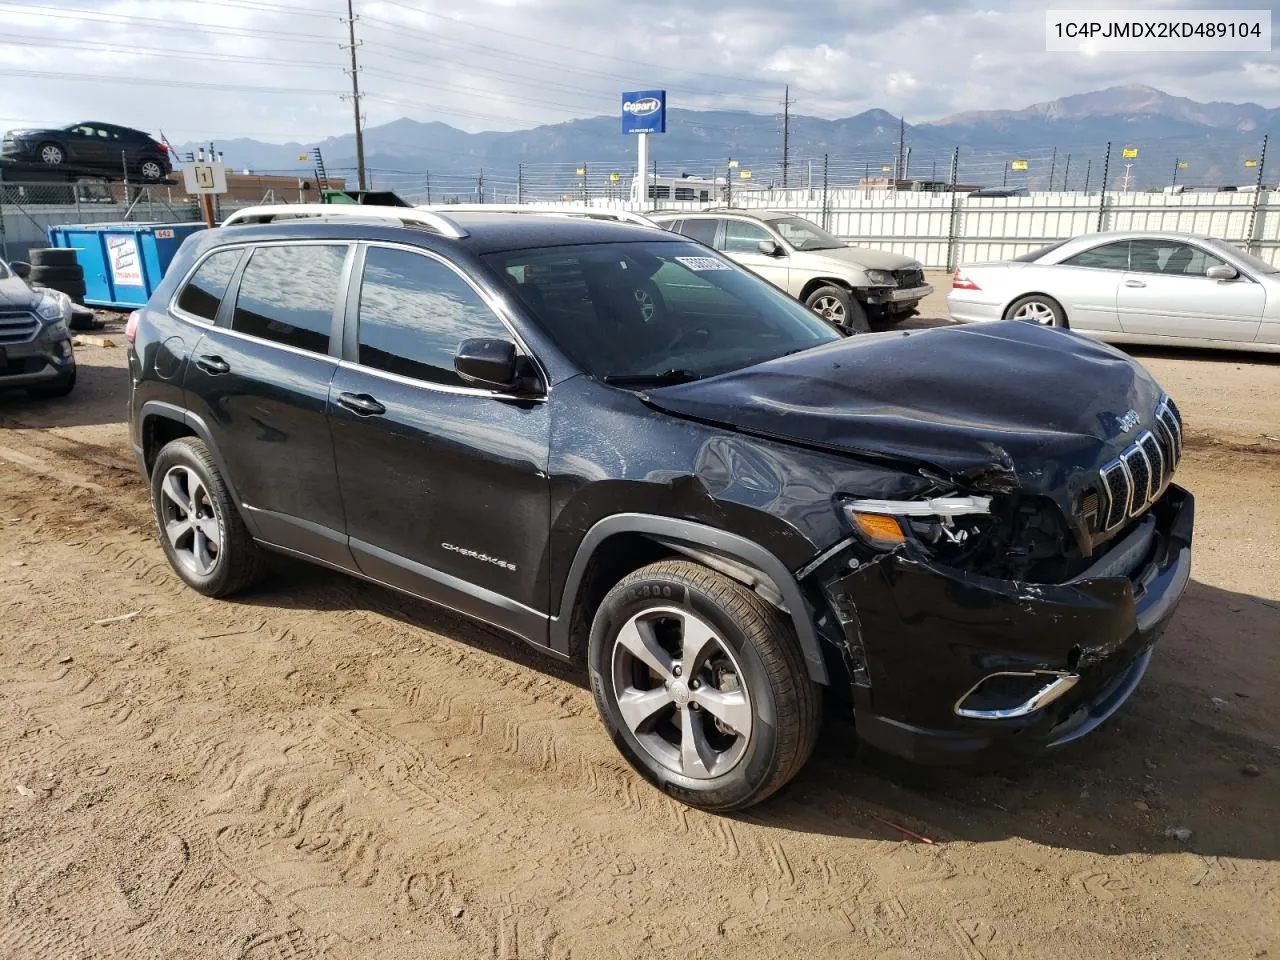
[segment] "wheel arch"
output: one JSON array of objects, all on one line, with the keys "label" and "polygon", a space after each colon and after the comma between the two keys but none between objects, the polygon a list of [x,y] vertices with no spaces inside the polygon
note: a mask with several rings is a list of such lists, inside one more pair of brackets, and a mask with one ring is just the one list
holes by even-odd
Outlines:
[{"label": "wheel arch", "polygon": [[185,436],[195,437],[203,442],[215,464],[242,520],[253,536],[258,535],[252,516],[241,508],[241,501],[233,479],[207,425],[199,416],[174,404],[152,400],[143,404],[138,414],[140,451],[139,456],[149,481],[156,457],[165,444]]},{"label": "wheel arch", "polygon": [[1050,293],[1039,290],[1033,290],[1017,294],[1009,299],[1002,308],[1000,316],[1002,320],[1010,319],[1009,314],[1013,305],[1019,301],[1029,297],[1041,297],[1056,303],[1062,312],[1064,322],[1063,326],[1064,330],[1070,327],[1070,319],[1062,300]]},{"label": "wheel arch", "polygon": [[834,286],[846,290],[856,298],[858,290],[850,281],[844,279],[832,277],[818,277],[808,281],[802,289],[798,299],[804,302],[817,290],[825,286]]},{"label": "wheel arch", "polygon": [[[597,605],[609,588],[629,572],[672,553],[686,555],[750,587],[781,610],[793,624],[810,679],[828,685],[830,677],[813,621],[811,608],[794,577],[780,559],[759,544],[723,530],[682,519],[644,514],[622,514],[604,518],[591,527],[581,540],[564,583],[557,612],[550,624],[550,647],[569,657],[575,649],[575,636],[585,626],[588,630]],[[601,558],[610,557],[613,548],[630,546],[628,561],[603,565],[607,575],[592,577],[592,572],[601,570]]]}]

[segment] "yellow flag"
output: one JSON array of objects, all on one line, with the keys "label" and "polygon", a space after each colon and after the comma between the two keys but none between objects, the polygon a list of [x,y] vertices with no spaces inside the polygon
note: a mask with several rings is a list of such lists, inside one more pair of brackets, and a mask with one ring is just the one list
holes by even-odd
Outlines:
[{"label": "yellow flag", "polygon": [[881,172],[888,173],[892,171],[892,166],[888,164],[884,164],[881,168]]},{"label": "yellow flag", "polygon": [[746,180],[751,179],[752,175],[751,171],[749,169],[745,169],[741,171],[739,175],[741,179]]},{"label": "yellow flag", "polygon": [[1258,166],[1258,161],[1251,159],[1245,161],[1244,165],[1249,168],[1253,168]]},{"label": "yellow flag", "polygon": [[304,153],[299,154],[297,159],[300,161],[305,161],[309,159],[309,155]]},{"label": "yellow flag", "polygon": [[1122,151],[1122,158],[1127,159],[1134,159],[1138,157],[1138,148],[1134,147],[1125,147]]},{"label": "yellow flag", "polygon": [[612,172],[609,178],[611,182],[617,182],[621,179],[617,172]]},{"label": "yellow flag", "polygon": [[738,168],[739,164],[739,161],[730,159],[727,166],[731,169]]},{"label": "yellow flag", "polygon": [[1010,166],[1013,171],[1027,171],[1029,165],[1027,160],[1023,159],[1016,159],[1011,162]]},{"label": "yellow flag", "polygon": [[1177,169],[1183,170],[1188,169],[1188,163],[1184,161],[1179,161],[1177,164]]},{"label": "yellow flag", "polygon": [[576,169],[576,174],[579,176],[585,176],[586,171],[584,167],[580,167]]}]

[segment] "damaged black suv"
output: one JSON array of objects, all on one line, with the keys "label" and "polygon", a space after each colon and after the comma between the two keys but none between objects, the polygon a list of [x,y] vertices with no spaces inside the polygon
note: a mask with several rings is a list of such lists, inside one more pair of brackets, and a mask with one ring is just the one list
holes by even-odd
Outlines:
[{"label": "damaged black suv", "polygon": [[149,485],[159,538],[176,572],[197,591],[219,597],[247,587],[262,573],[266,550],[304,558],[444,605],[507,631],[563,660],[584,659],[599,712],[614,743],[642,775],[685,803],[717,811],[746,807],[774,793],[806,763],[818,734],[824,692],[847,691],[861,741],[917,761],[982,764],[1054,748],[1094,730],[1133,692],[1189,579],[1193,499],[1172,481],[1183,448],[1180,411],[1147,372],[1121,352],[1074,333],[1016,321],[848,337],[772,286],[705,247],[629,217],[505,210],[296,207],[249,209],[186,242],[158,291],[129,322],[132,442]]}]

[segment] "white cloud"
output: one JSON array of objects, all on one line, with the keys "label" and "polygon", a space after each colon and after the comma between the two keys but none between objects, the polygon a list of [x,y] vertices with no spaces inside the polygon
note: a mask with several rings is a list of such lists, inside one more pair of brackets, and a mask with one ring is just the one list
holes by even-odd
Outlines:
[{"label": "white cloud", "polygon": [[[789,83],[803,113],[836,118],[880,106],[917,123],[964,110],[1008,108],[1119,83],[1146,83],[1190,98],[1280,103],[1280,69],[1268,55],[1050,54],[1044,51],[1043,7],[1000,0],[808,0],[804,6],[768,0],[712,0],[695,6],[682,0],[637,0],[622,5],[569,0],[473,0],[462,6],[438,0],[356,0],[365,115],[372,125],[407,116],[472,130],[509,129],[616,111],[621,89],[667,86],[673,106],[779,112],[783,83]],[[333,0],[168,0],[163,4],[141,0],[34,0],[36,5],[0,2],[0,71],[9,94],[0,105],[0,127],[100,119],[135,126],[179,140],[247,135],[260,139],[312,141],[350,128],[350,106],[337,98],[348,87],[342,4]],[[1072,6],[1107,6],[1102,0],[1073,0]],[[186,82],[213,84],[215,89],[184,88]]]}]

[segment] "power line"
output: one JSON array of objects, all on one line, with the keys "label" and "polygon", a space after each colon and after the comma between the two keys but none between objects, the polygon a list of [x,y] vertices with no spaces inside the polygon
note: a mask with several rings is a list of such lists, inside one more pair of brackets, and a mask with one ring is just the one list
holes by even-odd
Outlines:
[{"label": "power line", "polygon": [[162,29],[222,36],[270,39],[274,42],[322,43],[330,44],[333,38],[312,34],[301,34],[291,31],[280,31],[256,29],[240,29],[205,23],[176,23],[170,20],[40,4],[18,4],[10,2],[0,2],[0,6],[18,11],[40,10],[40,16],[103,23],[116,26],[128,26],[141,23],[146,24],[152,29]]},{"label": "power line", "polygon": [[267,58],[170,48],[144,47],[133,45],[126,46],[99,41],[58,39],[8,35],[0,35],[0,46],[47,47],[83,50],[87,52],[120,53],[139,53],[166,57],[171,59],[176,56],[188,59],[218,62],[233,62],[257,65],[278,65],[305,68],[320,68],[331,70],[336,66],[333,62],[311,61],[302,61],[291,58]]},{"label": "power line", "polygon": [[87,82],[115,84],[124,83],[133,85],[144,83],[150,86],[161,86],[179,88],[204,89],[213,91],[285,94],[314,94],[318,93],[342,96],[341,92],[317,90],[313,88],[279,87],[171,80],[162,77],[146,76],[129,76],[123,75],[86,77],[82,74],[9,69],[0,67],[0,76],[17,76],[59,81]]}]

